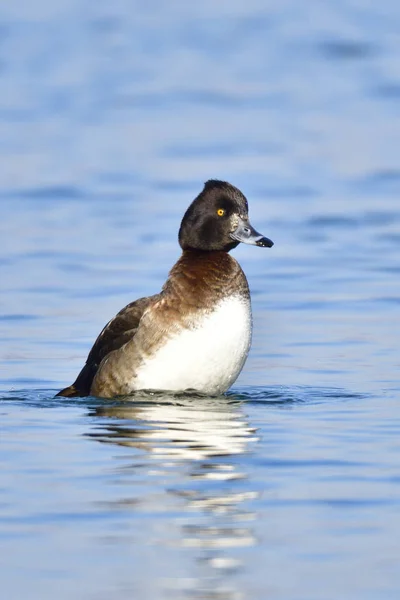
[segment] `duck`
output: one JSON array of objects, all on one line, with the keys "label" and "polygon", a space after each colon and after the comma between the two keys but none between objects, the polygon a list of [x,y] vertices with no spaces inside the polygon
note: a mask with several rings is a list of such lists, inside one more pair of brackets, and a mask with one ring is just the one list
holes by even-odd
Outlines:
[{"label": "duck", "polygon": [[108,322],[97,337],[84,365],[73,384],[61,390],[56,396],[73,397],[93,396],[103,398],[134,395],[137,390],[166,391],[174,393],[189,392],[215,396],[225,393],[237,379],[248,356],[252,335],[252,315],[249,285],[243,270],[230,252],[241,243],[267,248],[274,246],[272,241],[254,229],[249,220],[247,199],[239,189],[226,181],[211,179],[205,183],[203,189],[186,210],[181,223],[178,236],[182,254],[171,270],[160,293],[138,299],[128,304]]}]

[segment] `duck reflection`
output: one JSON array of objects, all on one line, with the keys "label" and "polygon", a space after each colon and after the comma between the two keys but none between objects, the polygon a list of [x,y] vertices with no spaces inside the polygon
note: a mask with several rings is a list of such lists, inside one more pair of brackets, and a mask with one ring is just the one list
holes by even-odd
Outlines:
[{"label": "duck reflection", "polygon": [[[249,443],[256,440],[255,431],[245,422],[241,409],[241,403],[233,397],[223,396],[215,398],[199,396],[172,396],[164,394],[142,394],[132,402],[132,397],[115,405],[95,407],[94,414],[99,417],[110,417],[112,421],[103,426],[101,433],[90,435],[104,442],[110,442],[124,446],[131,446],[145,449],[159,457],[195,460],[199,460],[215,456],[225,456],[239,454],[245,451]],[[212,471],[208,475],[212,478],[216,476]]]},{"label": "duck reflection", "polygon": [[[256,539],[250,524],[255,516],[248,507],[258,494],[252,488],[245,468],[246,461],[241,461],[238,457],[249,450],[257,440],[256,432],[247,422],[240,399],[234,396],[223,396],[216,398],[193,395],[145,394],[141,393],[115,404],[96,405],[89,414],[96,418],[97,430],[89,435],[101,442],[146,451],[139,464],[132,456],[130,465],[123,467],[124,478],[135,473],[143,474],[143,469],[156,485],[154,496],[165,505],[173,507],[174,526],[178,526],[178,539],[173,542],[193,553],[200,571],[190,580],[196,582],[187,589],[188,581],[171,580],[164,584],[191,597],[221,598],[221,594],[229,600],[237,597],[237,589],[228,587],[224,575],[241,568],[240,548],[255,545]],[[137,510],[137,498],[125,498],[121,502],[125,509]],[[146,500],[147,511],[151,507],[158,510],[149,496]]]}]

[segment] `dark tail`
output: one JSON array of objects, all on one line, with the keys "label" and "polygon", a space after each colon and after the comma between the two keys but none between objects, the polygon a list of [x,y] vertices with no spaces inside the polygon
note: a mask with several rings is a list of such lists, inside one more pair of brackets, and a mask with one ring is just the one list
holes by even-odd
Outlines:
[{"label": "dark tail", "polygon": [[90,391],[93,380],[97,370],[97,365],[91,364],[86,363],[82,369],[74,383],[58,392],[55,396],[72,397],[84,397],[90,395]]},{"label": "dark tail", "polygon": [[80,397],[86,395],[84,394],[83,394],[72,385],[63,389],[55,395],[57,396],[70,397]]}]

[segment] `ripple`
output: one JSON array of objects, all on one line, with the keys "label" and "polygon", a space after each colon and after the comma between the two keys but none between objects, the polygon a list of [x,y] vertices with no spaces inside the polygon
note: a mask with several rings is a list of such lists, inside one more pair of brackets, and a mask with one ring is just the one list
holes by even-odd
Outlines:
[{"label": "ripple", "polygon": [[357,400],[366,398],[368,395],[349,391],[341,388],[323,387],[319,388],[303,386],[293,387],[276,386],[278,387],[260,388],[252,388],[251,392],[246,390],[235,392],[228,392],[228,394],[247,403],[263,404],[268,405],[283,405],[311,403],[313,404],[327,402],[334,400]]},{"label": "ripple", "polygon": [[[354,392],[340,388],[328,387],[294,386],[271,386],[267,387],[255,386],[234,388],[222,396],[212,397],[199,393],[180,392],[176,393],[156,391],[139,391],[129,396],[112,399],[103,399],[90,396],[82,398],[63,398],[55,396],[59,388],[54,389],[32,388],[12,390],[1,394],[0,401],[17,402],[24,402],[34,406],[46,408],[50,406],[79,406],[93,410],[97,416],[111,416],[119,418],[134,418],[136,409],[147,409],[167,407],[180,407],[189,412],[201,409],[203,418],[207,418],[207,410],[210,414],[217,413],[230,412],[232,408],[247,403],[264,404],[273,406],[277,404],[310,403],[314,404],[338,399],[349,400],[358,400],[371,397],[367,394]],[[45,384],[45,380],[38,380],[21,378],[12,382],[16,383],[32,383],[39,381]]]},{"label": "ripple", "polygon": [[28,321],[35,320],[41,318],[37,315],[29,314],[7,314],[5,315],[0,315],[0,321],[15,321],[19,322],[24,321]]},{"label": "ripple", "polygon": [[379,48],[368,42],[359,41],[348,39],[337,39],[335,40],[325,40],[318,45],[319,52],[327,59],[341,61],[352,61],[368,59],[377,54]]},{"label": "ripple", "polygon": [[[384,193],[394,193],[400,191],[400,169],[381,169],[374,172],[369,173],[364,177],[360,178],[354,182],[358,189],[364,192],[373,193],[383,192]],[[398,217],[398,213],[394,213]]]},{"label": "ripple", "polygon": [[400,98],[400,83],[396,81],[387,81],[389,82],[382,83],[372,88],[372,93],[382,99],[387,100],[394,101],[398,102]]},{"label": "ripple", "polygon": [[25,190],[18,192],[14,190],[13,195],[34,200],[39,200],[41,199],[46,200],[50,199],[65,200],[80,200],[85,197],[85,193],[82,189],[72,186],[56,185],[58,186],[38,187]]},{"label": "ripple", "polygon": [[354,228],[360,226],[360,220],[354,217],[335,215],[318,215],[312,217],[307,221],[307,225],[311,227],[323,227],[344,228]]}]

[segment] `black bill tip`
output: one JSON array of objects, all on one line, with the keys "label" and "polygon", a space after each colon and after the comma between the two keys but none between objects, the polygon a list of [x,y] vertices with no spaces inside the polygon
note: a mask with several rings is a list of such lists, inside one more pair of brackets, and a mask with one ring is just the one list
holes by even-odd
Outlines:
[{"label": "black bill tip", "polygon": [[274,242],[268,238],[264,237],[263,237],[256,241],[256,245],[260,247],[266,247],[271,248],[274,244]]}]

